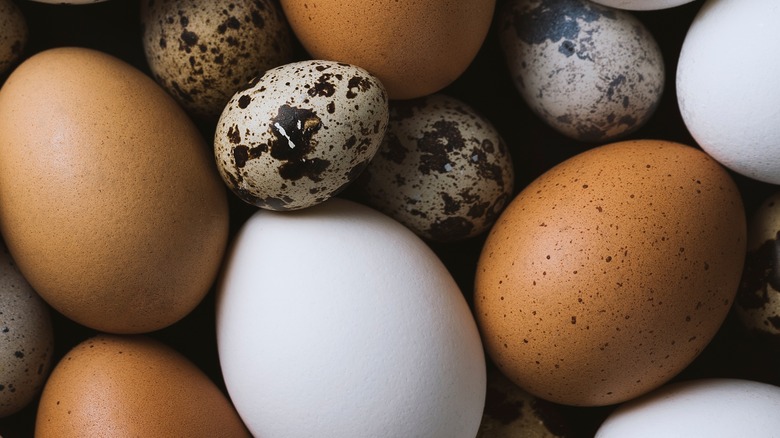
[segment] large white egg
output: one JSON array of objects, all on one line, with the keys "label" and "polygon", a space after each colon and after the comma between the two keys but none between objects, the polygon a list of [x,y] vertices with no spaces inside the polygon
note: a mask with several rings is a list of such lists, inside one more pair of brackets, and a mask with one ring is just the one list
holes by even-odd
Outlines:
[{"label": "large white egg", "polygon": [[694,0],[591,0],[591,1],[607,6],[621,9],[632,10],[655,10],[666,9],[692,2]]},{"label": "large white egg", "polygon": [[780,88],[774,86],[780,69],[780,56],[770,47],[776,36],[776,24],[780,18],[780,3],[776,0],[709,0],[701,8],[690,26],[680,53],[676,79],[678,102],[684,122],[697,143],[709,154],[725,166],[750,178],[774,184],[780,183]]},{"label": "large white egg", "polygon": [[367,207],[346,200],[334,199],[307,209],[284,213],[260,210],[246,222],[234,241],[219,282],[216,315],[219,358],[228,392],[241,417],[254,436],[267,438],[284,437],[476,437],[484,406],[486,390],[485,359],[477,328],[465,299],[444,265],[420,239],[399,223]]},{"label": "large white egg", "polygon": [[738,379],[701,379],[669,385],[618,407],[603,423],[596,434],[596,438],[712,437],[765,437],[776,436],[780,430],[780,388],[770,384]]}]

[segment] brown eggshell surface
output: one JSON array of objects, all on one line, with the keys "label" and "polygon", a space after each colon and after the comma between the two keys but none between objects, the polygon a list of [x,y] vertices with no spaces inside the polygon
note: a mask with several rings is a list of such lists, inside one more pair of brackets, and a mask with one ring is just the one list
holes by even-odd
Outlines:
[{"label": "brown eggshell surface", "polygon": [[193,123],[167,94],[149,78],[117,58],[88,49],[62,48],[45,51],[33,56],[17,68],[0,91],[0,230],[23,275],[45,300],[64,315],[84,325],[106,332],[133,333],[152,331],[174,323],[192,310],[204,297],[214,280],[226,245],[228,226],[227,196],[205,142]]},{"label": "brown eggshell surface", "polygon": [[281,0],[282,7],[294,32],[304,47],[313,58],[340,61],[360,66],[378,77],[385,86],[391,99],[404,99],[424,96],[438,91],[451,83],[463,73],[475,57],[486,37],[495,7],[495,0],[398,0],[394,1],[376,0],[359,1],[343,0]]},{"label": "brown eggshell surface", "polygon": [[645,140],[615,143],[581,153],[551,169],[523,190],[510,204],[491,231],[479,259],[475,283],[475,314],[489,355],[505,375],[532,394],[555,402],[573,405],[608,405],[634,398],[666,382],[688,365],[706,346],[724,321],[736,294],[745,255],[746,227],[741,197],[727,172],[700,150],[670,142]]},{"label": "brown eggshell surface", "polygon": [[98,335],[76,346],[58,363],[46,384],[39,404],[36,419],[36,437],[146,437],[248,437],[249,434],[229,400],[207,376],[186,358],[171,348],[157,341],[141,336]]}]

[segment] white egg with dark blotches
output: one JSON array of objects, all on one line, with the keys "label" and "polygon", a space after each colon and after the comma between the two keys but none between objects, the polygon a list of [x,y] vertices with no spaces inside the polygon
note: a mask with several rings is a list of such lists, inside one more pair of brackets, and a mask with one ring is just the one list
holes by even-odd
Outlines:
[{"label": "white egg with dark blotches", "polygon": [[293,61],[292,34],[278,5],[270,0],[234,0],[229,3],[204,0],[145,0],[140,3],[144,50],[152,75],[190,113],[200,118],[216,120],[230,97],[248,81],[265,70]]},{"label": "white egg with dark blotches", "polygon": [[0,251],[0,418],[16,413],[33,401],[43,386],[50,370],[53,350],[53,331],[49,308],[33,289],[19,271],[4,245]]},{"label": "white egg with dark blotches", "polygon": [[293,210],[312,206],[335,196],[362,173],[379,148],[388,123],[388,96],[381,82],[365,70],[356,66],[324,60],[308,60],[284,65],[267,71],[234,95],[225,108],[216,127],[214,143],[216,162],[223,180],[236,195],[246,202],[262,208],[277,210]]},{"label": "white egg with dark blotches", "polygon": [[445,265],[421,239],[397,222],[371,208],[338,197],[307,209],[290,212],[258,211],[245,222],[234,241],[217,288],[216,329],[220,365],[229,396],[252,435],[265,438],[352,437],[418,437],[475,438],[485,404],[486,378],[485,359],[480,337],[467,302]]},{"label": "white egg with dark blotches", "polygon": [[780,416],[776,415],[780,407],[780,387],[762,382],[737,379],[701,379],[680,382],[668,385],[646,395],[621,405],[607,417],[596,433],[596,438],[712,437],[776,437],[780,428]]},{"label": "white egg with dark blotches", "polygon": [[666,9],[675,7],[692,2],[693,0],[590,0],[595,3],[614,8],[630,10],[655,10]]},{"label": "white egg with dark blotches", "polygon": [[664,90],[665,70],[661,51],[656,41],[643,24],[630,13],[594,4],[585,0],[512,0],[505,4],[499,18],[499,31],[502,50],[517,89],[526,103],[544,121],[559,132],[578,141],[603,142],[616,139],[635,131],[647,122],[655,111]]},{"label": "white egg with dark blotches", "polygon": [[495,127],[468,105],[452,97],[438,94],[415,100],[390,102],[390,121],[387,132],[379,151],[361,178],[361,188],[365,194],[367,202],[407,226],[420,236],[436,241],[454,241],[474,236],[488,230],[513,194],[514,180],[513,165],[507,146]]},{"label": "white egg with dark blotches", "polygon": [[749,224],[747,254],[739,290],[734,308],[739,320],[747,329],[780,337],[780,191],[765,200],[754,214]]},{"label": "white egg with dark blotches", "polygon": [[780,18],[780,3],[776,0],[711,0],[704,3],[689,27],[680,52],[676,78],[677,97],[682,118],[688,130],[700,147],[724,166],[747,177],[772,184],[780,184],[780,89],[775,85],[780,67],[780,58],[770,44],[776,37],[776,25]]},{"label": "white egg with dark blotches", "polygon": [[0,0],[0,75],[6,73],[15,63],[21,59],[28,37],[28,29],[25,18],[20,9],[10,0]]}]

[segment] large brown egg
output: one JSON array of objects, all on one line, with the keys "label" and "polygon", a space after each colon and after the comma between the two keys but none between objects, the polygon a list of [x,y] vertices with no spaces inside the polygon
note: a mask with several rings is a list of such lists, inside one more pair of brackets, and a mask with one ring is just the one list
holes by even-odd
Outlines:
[{"label": "large brown egg", "polygon": [[15,70],[0,91],[0,230],[21,272],[39,294],[58,311],[81,324],[106,332],[127,333],[149,332],[171,324],[188,314],[206,295],[216,276],[227,241],[228,219],[226,193],[208,148],[199,132],[178,105],[153,80],[119,59],[89,49],[61,48],[42,52],[28,59]]},{"label": "large brown egg", "polygon": [[362,67],[380,79],[385,86],[391,99],[404,99],[424,96],[440,90],[458,78],[471,63],[486,38],[495,7],[495,0],[398,0],[394,1],[378,0],[357,1],[347,0],[282,0],[281,4],[293,31],[304,47],[314,58],[344,62]]},{"label": "large brown egg", "polygon": [[35,427],[35,437],[141,437],[248,437],[249,434],[229,400],[211,380],[195,365],[170,347],[146,337],[100,335],[75,346],[56,366],[46,384],[38,408]]},{"label": "large brown egg", "polygon": [[681,372],[706,346],[722,324],[735,298],[745,255],[746,235],[745,213],[737,187],[723,167],[698,149],[670,142],[645,140],[615,143],[586,151],[552,168],[528,186],[510,204],[490,232],[478,262],[475,287],[476,316],[487,351],[503,373],[522,388],[539,397],[563,404],[594,406],[622,402],[652,390]]}]

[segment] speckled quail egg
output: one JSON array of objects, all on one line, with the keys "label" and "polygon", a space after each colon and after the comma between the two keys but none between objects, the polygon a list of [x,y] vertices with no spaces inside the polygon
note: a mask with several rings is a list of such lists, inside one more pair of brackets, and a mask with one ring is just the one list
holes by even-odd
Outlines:
[{"label": "speckled quail egg", "polygon": [[605,7],[583,0],[509,0],[499,16],[499,32],[502,49],[516,88],[532,110],[548,124],[561,133],[578,141],[591,142],[603,142],[614,140],[637,130],[649,120],[658,105],[664,88],[665,70],[661,51],[653,36],[639,20],[628,12]]},{"label": "speckled quail egg", "polygon": [[0,417],[8,416],[17,412],[29,404],[36,397],[43,386],[50,370],[53,350],[53,330],[48,307],[20,273],[4,245],[0,250]]},{"label": "speckled quail egg", "polygon": [[17,6],[10,0],[0,0],[0,75],[6,73],[21,57],[28,38],[28,28],[24,16]]},{"label": "speckled quail egg", "polygon": [[248,81],[263,71],[293,61],[292,34],[283,15],[276,3],[270,0],[234,0],[230,2],[217,2],[206,0],[143,0],[141,4],[141,19],[143,26],[143,44],[148,64],[156,80],[173,95],[186,110],[197,117],[215,121],[230,97]]},{"label": "speckled quail egg", "polygon": [[217,124],[214,142],[215,156],[221,176],[230,189],[243,200],[259,207],[274,210],[294,210],[318,204],[336,195],[359,176],[377,152],[388,124],[388,96],[381,82],[365,70],[356,66],[324,60],[309,60],[284,65],[270,70],[249,82],[245,89],[237,92],[227,104]]},{"label": "speckled quail egg", "polygon": [[514,171],[508,148],[494,126],[468,105],[454,98],[440,93],[419,99],[407,101],[392,101],[390,105],[390,123],[380,150],[361,178],[359,191],[368,203],[404,224],[422,237],[436,241],[455,241],[474,236],[488,229],[511,197],[514,186]]}]

